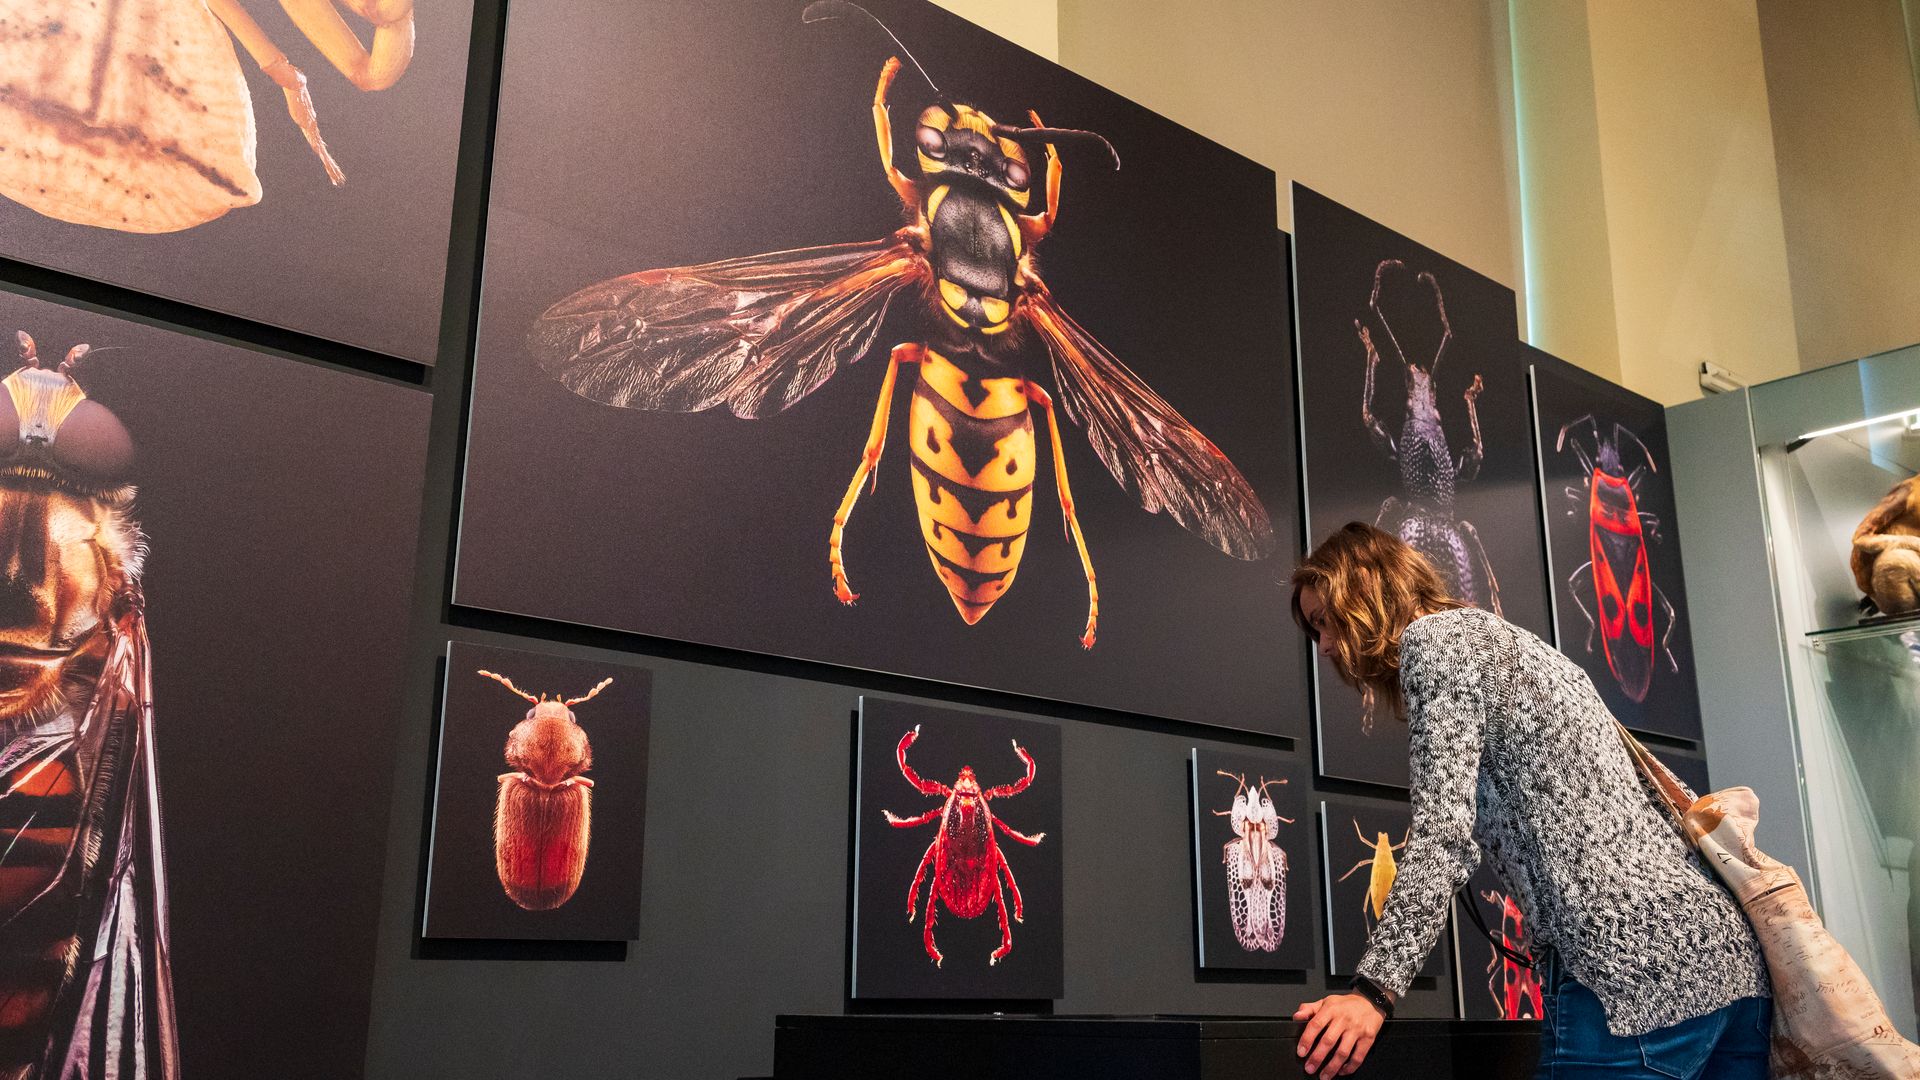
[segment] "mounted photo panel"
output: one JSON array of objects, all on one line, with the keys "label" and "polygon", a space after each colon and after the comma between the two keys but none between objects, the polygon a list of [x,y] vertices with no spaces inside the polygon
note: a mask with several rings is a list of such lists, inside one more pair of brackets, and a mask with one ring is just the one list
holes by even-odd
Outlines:
[{"label": "mounted photo panel", "polygon": [[1064,992],[1061,732],[1055,724],[862,697],[859,718],[859,757],[854,805],[856,843],[851,996],[858,998],[1039,1000],[1060,998]]},{"label": "mounted photo panel", "polygon": [[[1404,804],[1328,797],[1320,802],[1323,894],[1326,906],[1329,971],[1334,976],[1350,976],[1366,951],[1367,941],[1382,912],[1404,854],[1411,823],[1411,810]],[[1417,975],[1438,977],[1447,971],[1447,934],[1443,931]]]},{"label": "mounted photo panel", "polygon": [[0,965],[10,990],[0,1075],[52,1075],[78,1040],[94,1060],[186,1061],[191,1075],[339,1078],[362,1070],[387,851],[394,732],[401,703],[429,410],[425,392],[69,307],[0,293],[9,419],[0,431],[0,597],[0,880],[35,888],[0,888]]},{"label": "mounted photo panel", "polygon": [[1311,815],[1315,806],[1307,769],[1298,759],[1285,755],[1195,749],[1188,758],[1192,774],[1195,873],[1197,966],[1203,970],[1308,970],[1316,967],[1313,862],[1319,844]]},{"label": "mounted photo panel", "polygon": [[[20,0],[7,5],[9,28],[0,46],[0,255],[425,364],[435,362],[473,21],[472,0],[383,0],[379,28],[350,11],[368,4],[109,0],[84,4]],[[307,102],[294,102],[286,89],[305,74]]]},{"label": "mounted photo panel", "polygon": [[[1543,990],[1538,973],[1503,956],[1473,920],[1465,906],[1469,899],[1455,896],[1453,926],[1457,1001],[1461,1018],[1488,1020],[1543,1020]],[[1488,929],[1504,947],[1526,957],[1533,956],[1527,917],[1498,874],[1484,860],[1467,882],[1466,891]]]},{"label": "mounted photo panel", "polygon": [[434,938],[630,940],[638,937],[652,673],[644,668],[453,641],[448,646],[423,935]]},{"label": "mounted photo panel", "polygon": [[1549,573],[1561,651],[1585,668],[1610,711],[1631,729],[1699,741],[1701,726],[1664,407],[1529,346],[1522,346],[1532,365],[1542,495],[1545,513]]},{"label": "mounted photo panel", "polygon": [[[1305,653],[1280,589],[1298,540],[1284,257],[1268,170],[922,0],[664,0],[636,5],[553,0],[512,7],[506,40],[455,594],[457,604],[1189,721],[1304,737]],[[890,136],[876,145],[876,88],[890,104],[877,115]]]},{"label": "mounted photo panel", "polygon": [[[1298,184],[1294,184],[1294,277],[1300,399],[1314,404],[1300,411],[1309,548],[1353,520],[1368,523],[1401,537],[1429,559],[1454,594],[1545,637],[1551,634],[1534,470],[1526,365],[1518,350],[1514,291]],[[1317,764],[1320,775],[1400,787],[1408,784],[1407,732],[1384,707],[1341,683],[1326,661],[1315,657]]]}]

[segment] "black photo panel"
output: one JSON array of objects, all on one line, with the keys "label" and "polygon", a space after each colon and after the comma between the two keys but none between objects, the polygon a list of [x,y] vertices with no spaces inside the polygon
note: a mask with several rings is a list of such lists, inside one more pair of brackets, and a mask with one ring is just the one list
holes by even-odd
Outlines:
[{"label": "black photo panel", "polygon": [[[1305,496],[1309,549],[1350,521],[1363,521],[1400,536],[1429,559],[1456,595],[1541,635],[1551,632],[1540,537],[1525,363],[1518,351],[1514,292],[1311,190],[1294,184],[1294,276]],[[1407,734],[1385,706],[1341,684],[1326,660],[1315,658],[1317,766],[1322,775],[1401,787],[1408,784]]]},{"label": "black photo panel", "polygon": [[630,940],[638,935],[652,673],[642,668],[454,641],[448,646],[423,934],[435,938]]},{"label": "black photo panel", "polygon": [[1460,1017],[1467,1019],[1496,1020],[1543,1020],[1542,987],[1536,971],[1505,956],[1493,946],[1493,940],[1524,958],[1532,956],[1528,919],[1498,874],[1484,861],[1467,882],[1467,891],[1487,928],[1484,934],[1465,906],[1468,899],[1456,895],[1454,917],[1456,990]]},{"label": "black photo panel", "polygon": [[[922,0],[865,3],[926,67],[925,74],[854,5],[797,0],[546,0],[512,7],[506,40],[455,596],[457,604],[1153,715],[1304,737],[1305,653],[1280,589],[1298,538],[1283,236],[1275,228],[1272,172]],[[875,89],[886,93],[891,140],[876,144]]]},{"label": "black photo panel", "polygon": [[[0,255],[422,363],[435,362],[473,21],[472,0],[382,0],[380,29],[353,13],[344,22],[325,4],[297,17],[289,4],[157,0],[149,3],[11,4],[9,11],[34,31],[15,25],[0,44]],[[303,74],[309,101],[295,121],[284,89]]]},{"label": "black photo panel", "polygon": [[1551,590],[1561,650],[1587,671],[1610,711],[1631,729],[1699,740],[1701,725],[1664,407],[1538,350],[1522,346],[1532,365]]},{"label": "black photo panel", "polygon": [[46,1075],[78,1038],[102,1058],[184,1061],[189,1075],[333,1079],[362,1071],[387,848],[394,732],[400,707],[429,411],[424,392],[40,300],[0,293],[7,418],[0,430],[0,641],[0,890],[0,973],[10,990],[0,1075]]},{"label": "black photo panel", "polygon": [[856,840],[851,994],[857,998],[1038,1000],[1060,998],[1064,990],[1061,729],[1048,723],[864,697],[859,710],[859,755],[854,806]]},{"label": "black photo panel", "polygon": [[[1350,976],[1364,954],[1369,937],[1380,916],[1404,855],[1412,814],[1406,804],[1330,797],[1320,802],[1322,865],[1328,948],[1328,971],[1335,976]],[[1444,929],[1417,975],[1438,976],[1446,972],[1446,936]]]},{"label": "black photo panel", "polygon": [[1195,858],[1197,965],[1204,970],[1308,970],[1316,966],[1313,877],[1312,862],[1318,846],[1313,819],[1314,804],[1307,769],[1293,756],[1195,749],[1191,753]]}]

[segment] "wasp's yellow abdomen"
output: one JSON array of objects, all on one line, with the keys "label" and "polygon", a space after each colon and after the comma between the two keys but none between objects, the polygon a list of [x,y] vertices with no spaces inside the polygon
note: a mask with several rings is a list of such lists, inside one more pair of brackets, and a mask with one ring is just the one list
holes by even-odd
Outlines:
[{"label": "wasp's yellow abdomen", "polygon": [[1030,520],[1037,454],[1024,380],[1017,377],[975,377],[930,348],[921,362],[909,419],[913,482],[922,535],[935,570],[966,623],[977,623],[1010,586],[1022,555]]}]

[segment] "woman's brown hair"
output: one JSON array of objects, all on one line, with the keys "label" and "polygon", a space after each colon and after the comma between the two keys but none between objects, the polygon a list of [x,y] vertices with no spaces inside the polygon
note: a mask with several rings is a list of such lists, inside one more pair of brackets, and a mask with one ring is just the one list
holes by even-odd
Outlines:
[{"label": "woman's brown hair", "polygon": [[1399,684],[1400,640],[1405,628],[1421,615],[1469,606],[1451,595],[1435,568],[1420,554],[1398,537],[1358,521],[1350,522],[1318,545],[1293,571],[1291,609],[1295,620],[1314,642],[1320,637],[1301,612],[1300,590],[1311,586],[1325,603],[1325,618],[1338,627],[1334,667],[1344,682],[1387,702],[1396,718],[1404,719],[1404,703]]}]

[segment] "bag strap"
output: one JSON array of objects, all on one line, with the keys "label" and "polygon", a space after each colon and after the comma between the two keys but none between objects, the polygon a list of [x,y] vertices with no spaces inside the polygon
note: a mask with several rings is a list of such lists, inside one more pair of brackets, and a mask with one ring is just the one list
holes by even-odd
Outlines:
[{"label": "bag strap", "polygon": [[1459,894],[1474,924],[1487,939],[1501,958],[1518,966],[1531,970],[1538,968],[1538,963],[1530,954],[1517,951],[1507,945],[1491,931],[1479,909],[1476,899],[1467,888],[1463,887]]},{"label": "bag strap", "polygon": [[1640,774],[1652,788],[1656,805],[1663,811],[1678,831],[1692,843],[1685,824],[1685,814],[1695,800],[1684,783],[1670,770],[1622,724],[1616,718],[1615,723],[1618,735]]}]

